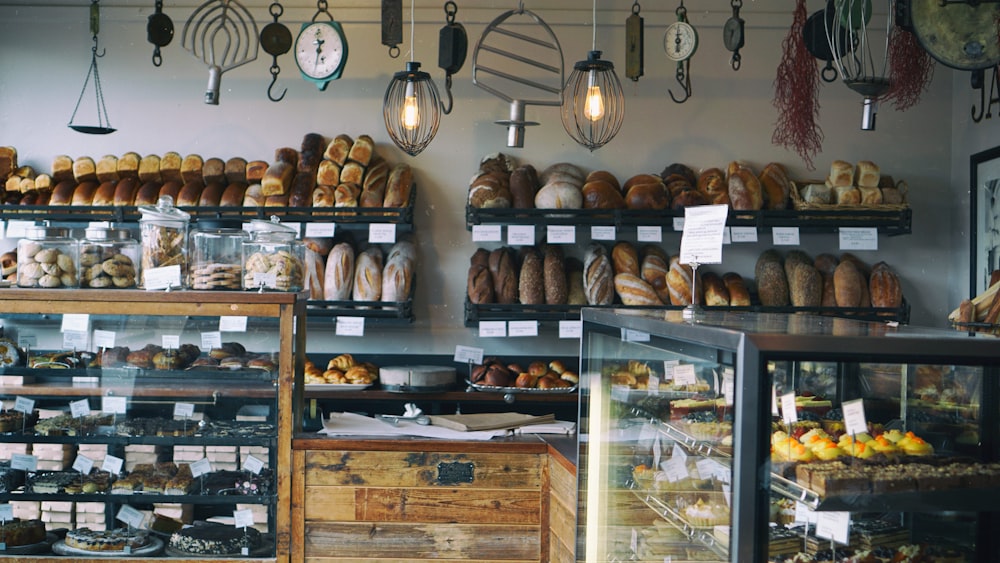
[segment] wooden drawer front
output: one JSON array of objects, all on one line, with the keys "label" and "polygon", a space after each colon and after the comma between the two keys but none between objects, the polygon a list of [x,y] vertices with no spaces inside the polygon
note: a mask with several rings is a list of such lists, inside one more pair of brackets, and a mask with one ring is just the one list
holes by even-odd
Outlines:
[{"label": "wooden drawer front", "polygon": [[[499,489],[529,489],[540,490],[542,476],[541,465],[544,456],[533,454],[464,453],[349,451],[307,451],[305,463],[305,485],[388,487],[410,487],[441,486],[465,488],[469,487]],[[453,463],[458,465],[472,463],[472,482],[440,482],[442,471],[440,464],[447,470]]]},{"label": "wooden drawer front", "polygon": [[577,491],[576,486],[576,477],[560,465],[556,463],[549,463],[551,484],[551,489],[549,511],[550,543],[549,549],[551,562],[556,563],[570,562],[574,560],[574,553],[573,549],[576,542],[576,504]]},{"label": "wooden drawer front", "polygon": [[306,486],[305,518],[307,522],[330,521],[351,522],[357,521],[435,523],[520,524],[540,525],[541,500],[539,491],[499,489],[419,488],[391,488]]},{"label": "wooden drawer front", "polygon": [[312,562],[320,562],[324,560],[379,561],[393,560],[410,561],[441,559],[460,559],[466,561],[540,561],[540,553],[538,527],[459,524],[430,524],[424,525],[404,524],[307,522],[305,530],[305,557]]}]

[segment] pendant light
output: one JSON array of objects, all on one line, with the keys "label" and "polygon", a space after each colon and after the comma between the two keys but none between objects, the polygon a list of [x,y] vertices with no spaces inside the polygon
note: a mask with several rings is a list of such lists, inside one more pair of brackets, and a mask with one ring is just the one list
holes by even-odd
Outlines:
[{"label": "pendant light", "polygon": [[414,7],[411,1],[411,31],[410,60],[406,66],[406,70],[395,73],[385,93],[383,104],[383,113],[387,131],[395,144],[409,155],[416,156],[432,141],[439,127],[441,105],[439,93],[430,75],[426,72],[420,71],[420,63],[413,60],[414,52],[413,47]]},{"label": "pendant light", "polygon": [[620,130],[624,116],[624,100],[623,91],[612,62],[600,59],[601,51],[596,50],[596,0],[593,0],[593,31],[592,48],[586,60],[577,62],[562,92],[562,121],[566,130],[575,141],[591,150],[602,147],[613,139]]}]

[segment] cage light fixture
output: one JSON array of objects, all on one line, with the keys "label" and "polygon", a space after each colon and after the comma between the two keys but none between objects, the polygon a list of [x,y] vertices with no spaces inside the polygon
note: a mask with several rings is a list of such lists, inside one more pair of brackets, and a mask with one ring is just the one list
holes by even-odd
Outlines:
[{"label": "cage light fixture", "polygon": [[620,130],[624,116],[624,97],[622,87],[611,61],[601,59],[601,51],[596,50],[596,0],[593,1],[593,49],[589,52],[586,60],[577,62],[563,89],[561,111],[563,125],[569,135],[578,143],[588,148],[592,151],[603,146],[612,140]]},{"label": "cage light fixture", "polygon": [[411,23],[410,60],[406,65],[406,70],[395,73],[385,93],[383,104],[383,115],[387,131],[395,144],[409,155],[416,156],[428,146],[438,131],[441,108],[440,95],[430,75],[426,72],[420,70],[420,63],[413,60],[413,4],[411,3]]}]

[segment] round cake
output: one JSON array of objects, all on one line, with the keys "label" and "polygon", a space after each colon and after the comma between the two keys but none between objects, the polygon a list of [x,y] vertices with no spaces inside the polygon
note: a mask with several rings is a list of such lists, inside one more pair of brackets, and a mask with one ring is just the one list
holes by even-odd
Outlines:
[{"label": "round cake", "polygon": [[259,531],[253,528],[240,528],[218,524],[206,524],[188,527],[173,533],[169,540],[169,547],[186,553],[204,555],[222,555],[239,554],[244,547],[251,551],[261,546],[261,537]]},{"label": "round cake", "polygon": [[65,545],[76,549],[90,551],[124,551],[127,545],[133,550],[141,548],[149,544],[149,538],[145,531],[134,532],[124,528],[109,530],[93,530],[85,527],[67,532],[65,539]]},{"label": "round cake", "polygon": [[37,544],[45,541],[46,535],[46,531],[43,523],[39,520],[22,520],[16,519],[11,521],[7,521],[0,529],[0,541],[11,547]]}]

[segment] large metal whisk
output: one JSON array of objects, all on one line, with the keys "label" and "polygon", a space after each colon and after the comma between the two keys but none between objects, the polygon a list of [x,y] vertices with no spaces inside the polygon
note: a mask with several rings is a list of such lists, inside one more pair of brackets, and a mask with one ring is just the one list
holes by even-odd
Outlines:
[{"label": "large metal whisk", "polygon": [[[208,0],[195,10],[185,24],[183,31],[182,46],[209,67],[209,78],[205,98],[207,104],[218,105],[221,77],[224,72],[256,60],[259,48],[259,38],[257,25],[249,11],[236,0]],[[216,51],[221,48],[221,53]]]},{"label": "large metal whisk", "polygon": [[885,0],[886,7],[885,27],[877,26],[872,21],[872,6],[877,0],[833,0],[834,10],[824,10],[825,17],[833,19],[826,21],[827,39],[831,53],[845,53],[841,58],[834,57],[834,63],[845,85],[864,97],[862,124],[862,130],[874,130],[878,99],[889,90],[890,82],[888,78],[889,62],[889,44],[893,23],[893,0]]}]

